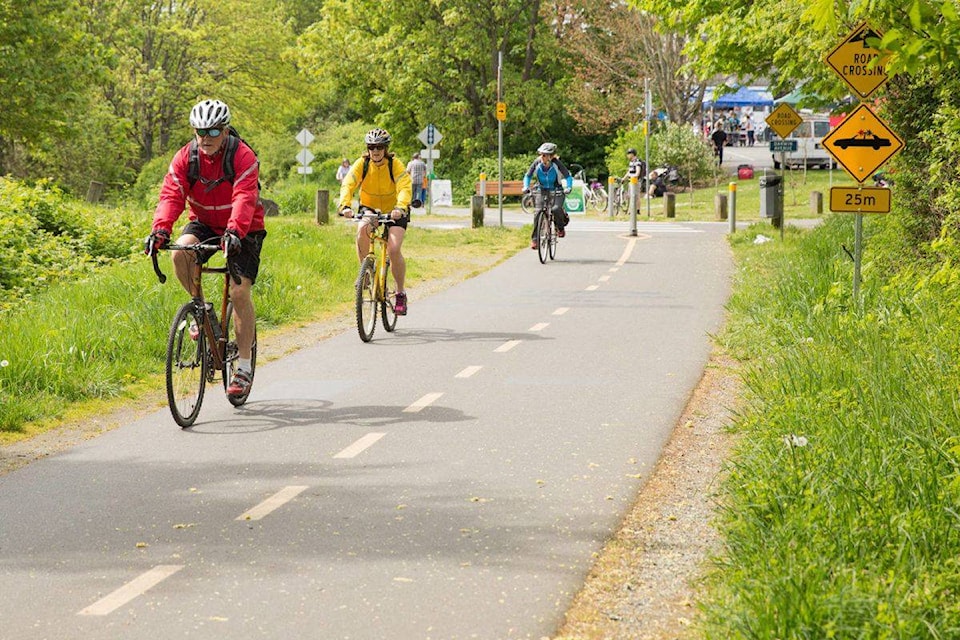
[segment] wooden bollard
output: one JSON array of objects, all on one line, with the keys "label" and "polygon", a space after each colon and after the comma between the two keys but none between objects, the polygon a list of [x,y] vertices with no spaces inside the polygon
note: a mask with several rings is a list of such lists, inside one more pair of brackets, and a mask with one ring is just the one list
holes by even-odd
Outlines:
[{"label": "wooden bollard", "polygon": [[722,193],[715,193],[715,209],[717,220],[726,220],[728,216],[727,213],[727,195]]},{"label": "wooden bollard", "polygon": [[811,213],[818,214],[822,214],[823,210],[823,194],[818,191],[812,191],[810,195],[810,205]]},{"label": "wooden bollard", "polygon": [[86,195],[86,201],[89,203],[99,203],[103,194],[105,186],[103,182],[95,181],[91,181]]},{"label": "wooden bollard", "polygon": [[484,196],[476,195],[472,197],[472,228],[479,228],[484,226]]},{"label": "wooden bollard", "polygon": [[665,212],[666,218],[675,218],[675,193],[671,192],[666,192],[664,195],[664,202]]},{"label": "wooden bollard", "polygon": [[319,225],[324,225],[329,223],[329,192],[326,190],[318,190],[316,194],[316,223]]}]

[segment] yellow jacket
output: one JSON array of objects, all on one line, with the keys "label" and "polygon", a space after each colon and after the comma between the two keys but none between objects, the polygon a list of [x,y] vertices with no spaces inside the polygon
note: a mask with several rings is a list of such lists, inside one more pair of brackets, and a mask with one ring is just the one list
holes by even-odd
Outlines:
[{"label": "yellow jacket", "polygon": [[[354,193],[359,188],[359,204],[387,213],[396,208],[407,210],[412,198],[412,182],[403,162],[395,157],[389,158],[379,166],[370,160],[366,177],[362,181],[364,158],[360,157],[351,167],[342,183],[338,206],[338,210],[351,205]],[[395,183],[391,178],[387,162],[393,162],[393,176]]]}]

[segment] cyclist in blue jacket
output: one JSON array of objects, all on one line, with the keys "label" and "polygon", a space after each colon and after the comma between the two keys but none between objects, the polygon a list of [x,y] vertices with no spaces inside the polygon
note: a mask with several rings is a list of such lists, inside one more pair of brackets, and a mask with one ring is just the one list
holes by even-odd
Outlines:
[{"label": "cyclist in blue jacket", "polygon": [[[545,142],[537,150],[539,157],[530,166],[523,178],[523,192],[528,194],[532,180],[535,176],[540,187],[537,196],[537,209],[540,205],[540,198],[547,197],[552,198],[552,209],[558,237],[565,237],[565,226],[569,223],[569,218],[564,210],[564,203],[565,195],[569,193],[573,185],[573,178],[569,171],[556,155],[557,148],[555,144],[550,142]],[[532,233],[531,242],[531,249],[538,249],[537,230],[535,226]],[[565,186],[560,184],[563,177]]]}]

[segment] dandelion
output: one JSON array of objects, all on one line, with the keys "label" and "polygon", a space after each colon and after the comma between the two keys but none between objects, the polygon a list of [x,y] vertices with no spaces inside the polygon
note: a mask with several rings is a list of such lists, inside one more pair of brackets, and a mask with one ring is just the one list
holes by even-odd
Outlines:
[{"label": "dandelion", "polygon": [[303,288],[302,287],[301,285],[297,285],[296,290],[299,291]]},{"label": "dandelion", "polygon": [[9,366],[9,362],[7,360],[4,360],[0,361],[0,368]]}]

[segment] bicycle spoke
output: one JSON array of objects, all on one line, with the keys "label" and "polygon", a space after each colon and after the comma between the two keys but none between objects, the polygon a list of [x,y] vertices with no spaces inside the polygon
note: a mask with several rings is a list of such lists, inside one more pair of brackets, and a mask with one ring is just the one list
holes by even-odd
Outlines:
[{"label": "bicycle spoke", "polygon": [[[166,380],[168,404],[175,421],[182,427],[189,427],[195,422],[200,410],[204,394],[207,370],[206,347],[206,338],[196,318],[194,304],[190,302],[183,305],[175,316],[168,339],[166,366]],[[196,331],[196,337],[190,335]]]},{"label": "bicycle spoke", "polygon": [[357,328],[362,341],[367,342],[371,341],[376,326],[377,308],[375,285],[375,272],[374,257],[370,255],[363,260],[355,285],[355,298]]}]

